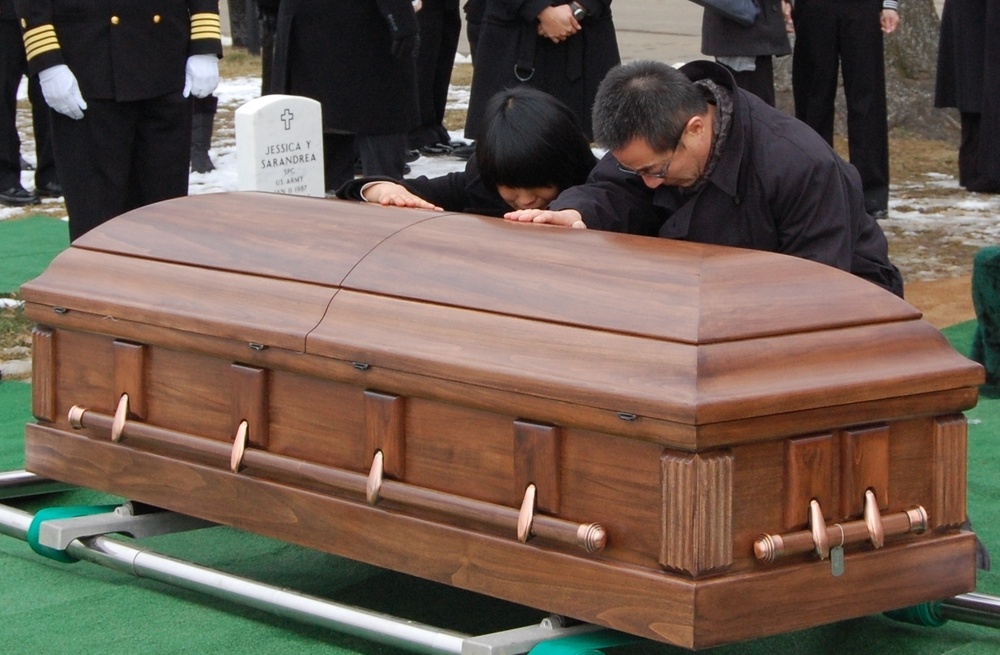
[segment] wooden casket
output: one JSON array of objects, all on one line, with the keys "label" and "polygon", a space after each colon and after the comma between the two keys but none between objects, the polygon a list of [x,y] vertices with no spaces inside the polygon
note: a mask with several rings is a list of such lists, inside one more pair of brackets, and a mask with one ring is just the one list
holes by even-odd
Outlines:
[{"label": "wooden casket", "polygon": [[833,622],[960,594],[975,588],[974,535],[960,528],[966,518],[966,422],[961,412],[975,405],[983,369],[962,356],[908,303],[857,277],[814,262],[770,253],[503,221],[473,216],[255,193],[185,197],[129,212],[81,238],[21,291],[34,323],[33,422],[26,429],[26,468],[38,474],[648,638],[695,649]]}]

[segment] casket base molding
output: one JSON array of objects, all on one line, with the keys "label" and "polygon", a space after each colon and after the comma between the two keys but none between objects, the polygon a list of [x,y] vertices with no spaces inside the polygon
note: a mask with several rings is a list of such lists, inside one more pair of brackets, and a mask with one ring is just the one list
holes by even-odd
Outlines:
[{"label": "casket base molding", "polygon": [[487,534],[476,534],[461,529],[206,466],[188,463],[39,425],[26,426],[26,468],[39,475],[117,495],[141,497],[144,502],[173,511],[481,593],[640,636],[695,649],[774,634],[958,595],[975,587],[975,572],[967,564],[974,555],[974,534],[959,532],[896,544],[890,557],[885,550],[851,553],[844,574],[834,579],[828,562],[813,561],[767,570],[692,581],[656,571],[573,555]]}]

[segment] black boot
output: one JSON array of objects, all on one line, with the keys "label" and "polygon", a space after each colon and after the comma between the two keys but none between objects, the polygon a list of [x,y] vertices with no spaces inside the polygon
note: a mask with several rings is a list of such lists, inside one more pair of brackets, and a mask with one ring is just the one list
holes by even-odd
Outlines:
[{"label": "black boot", "polygon": [[[209,155],[217,100],[213,95],[203,99],[197,99],[193,105],[192,122],[192,132],[190,156],[191,171],[198,173],[206,173],[216,169]],[[205,108],[209,111],[201,111]]]}]

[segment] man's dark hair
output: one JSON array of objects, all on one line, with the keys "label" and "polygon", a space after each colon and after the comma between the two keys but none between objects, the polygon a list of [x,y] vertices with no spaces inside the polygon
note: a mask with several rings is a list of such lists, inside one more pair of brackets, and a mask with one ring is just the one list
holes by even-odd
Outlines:
[{"label": "man's dark hair", "polygon": [[707,112],[707,103],[702,91],[677,69],[658,61],[637,61],[614,67],[600,83],[593,106],[593,124],[596,143],[612,151],[623,148],[637,138],[643,138],[656,152],[664,152],[676,148],[689,118]]},{"label": "man's dark hair", "polygon": [[575,115],[566,105],[551,95],[531,87],[522,85],[501,91],[494,95],[487,105],[481,129],[476,142],[476,156],[482,181],[488,186],[501,185],[518,188],[530,188],[554,185],[561,191],[572,186],[583,184],[597,161]]}]

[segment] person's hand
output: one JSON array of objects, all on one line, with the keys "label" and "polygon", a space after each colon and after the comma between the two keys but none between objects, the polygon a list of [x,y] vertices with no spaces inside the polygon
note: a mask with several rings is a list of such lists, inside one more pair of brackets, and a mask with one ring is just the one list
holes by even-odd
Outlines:
[{"label": "person's hand", "polygon": [[204,98],[212,94],[218,86],[219,78],[218,58],[214,55],[206,54],[190,55],[186,61],[185,76],[185,83],[183,94],[186,98],[190,95],[200,98]]},{"label": "person's hand", "polygon": [[541,223],[580,229],[587,229],[579,211],[572,209],[558,210],[526,209],[524,210],[517,210],[504,214],[504,219],[508,221]]},{"label": "person's hand", "polygon": [[64,64],[59,64],[43,70],[39,74],[39,80],[45,101],[56,112],[77,120],[82,119],[84,115],[83,110],[87,109],[87,104],[83,98],[76,78],[72,71]]},{"label": "person's hand", "polygon": [[571,5],[559,5],[557,6],[548,6],[539,13],[537,18],[539,22],[537,32],[541,36],[547,38],[556,43],[561,42],[580,31],[581,26],[572,13]]},{"label": "person's hand", "polygon": [[880,22],[882,33],[889,34],[896,30],[900,22],[898,11],[891,9],[883,9],[880,14]]},{"label": "person's hand", "polygon": [[795,33],[794,24],[792,16],[793,4],[790,0],[782,0],[782,12],[784,19],[786,33]]},{"label": "person's hand", "polygon": [[399,59],[411,58],[416,59],[419,53],[420,41],[419,33],[392,39],[391,53],[394,58]]},{"label": "person's hand", "polygon": [[385,206],[407,207],[442,211],[442,208],[431,203],[410,192],[402,185],[390,182],[376,182],[365,186],[362,191],[362,196],[368,203],[376,203]]}]

